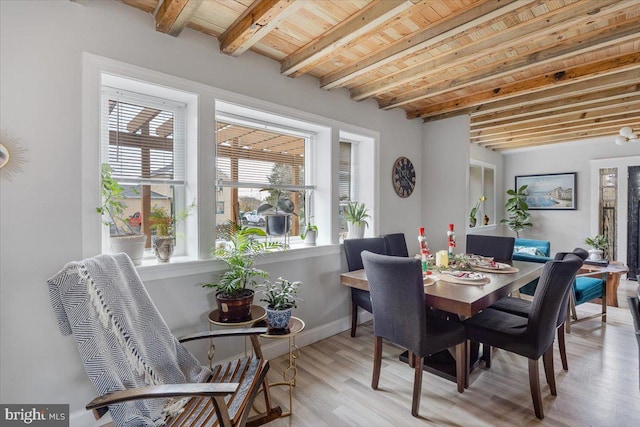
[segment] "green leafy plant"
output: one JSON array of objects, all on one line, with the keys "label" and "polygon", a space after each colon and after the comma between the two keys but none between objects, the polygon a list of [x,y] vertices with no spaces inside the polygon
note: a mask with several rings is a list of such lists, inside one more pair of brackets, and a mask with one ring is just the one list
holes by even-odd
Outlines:
[{"label": "green leafy plant", "polygon": [[508,218],[500,220],[500,223],[508,226],[508,228],[515,232],[517,237],[519,237],[519,232],[533,225],[530,221],[531,216],[528,211],[529,208],[526,202],[526,193],[527,185],[522,185],[517,191],[510,189],[505,192],[511,197],[509,197],[505,206],[508,213]]},{"label": "green leafy plant", "polygon": [[170,236],[175,234],[175,228],[189,216],[195,208],[195,201],[192,204],[176,213],[175,217],[171,214],[167,208],[156,205],[151,209],[150,218],[150,228],[156,230],[156,236]]},{"label": "green leafy plant", "polygon": [[363,224],[368,228],[368,223],[365,219],[370,217],[368,214],[368,209],[364,203],[354,202],[349,202],[343,211],[346,220],[351,223],[358,225]]},{"label": "green leafy plant", "polygon": [[227,264],[228,270],[221,275],[216,283],[205,283],[203,287],[215,288],[219,295],[226,298],[236,298],[246,295],[249,287],[254,287],[258,284],[257,278],[267,279],[269,275],[266,271],[256,268],[254,264],[257,257],[269,252],[285,249],[281,242],[260,240],[256,237],[266,237],[266,233],[259,228],[242,227],[231,220],[220,227],[219,237],[226,241],[213,251],[214,255]]},{"label": "green leafy plant", "polygon": [[309,231],[313,231],[318,232],[318,227],[315,225],[313,225],[311,220],[314,216],[311,216],[308,221],[300,236],[302,238],[300,239],[305,239]]},{"label": "green leafy plant", "polygon": [[470,221],[471,220],[475,220],[476,219],[476,215],[480,206],[481,203],[487,200],[487,197],[483,195],[478,198],[479,201],[477,202],[475,207],[471,209],[469,216]]},{"label": "green leafy plant", "polygon": [[584,243],[592,247],[593,249],[598,250],[605,250],[608,245],[608,241],[604,235],[597,235],[593,237],[588,237],[584,239]]},{"label": "green leafy plant", "polygon": [[300,298],[296,297],[303,282],[297,281],[291,282],[280,277],[274,283],[267,280],[262,284],[257,285],[257,289],[264,293],[264,297],[259,301],[267,302],[269,310],[284,310],[297,307],[296,302]]},{"label": "green leafy plant", "polygon": [[124,188],[112,177],[112,169],[109,164],[103,163],[101,169],[101,185],[102,205],[95,210],[103,216],[103,224],[115,227],[116,235],[130,235],[139,234],[130,225],[128,219],[124,217],[124,210],[126,207],[124,192]]}]

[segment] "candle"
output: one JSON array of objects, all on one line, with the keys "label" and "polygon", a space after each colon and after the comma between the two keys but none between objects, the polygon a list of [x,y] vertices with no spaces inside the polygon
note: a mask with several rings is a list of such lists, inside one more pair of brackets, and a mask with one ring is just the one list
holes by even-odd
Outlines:
[{"label": "candle", "polygon": [[436,253],[436,264],[438,267],[442,267],[447,268],[448,266],[448,251],[446,250],[441,250]]}]

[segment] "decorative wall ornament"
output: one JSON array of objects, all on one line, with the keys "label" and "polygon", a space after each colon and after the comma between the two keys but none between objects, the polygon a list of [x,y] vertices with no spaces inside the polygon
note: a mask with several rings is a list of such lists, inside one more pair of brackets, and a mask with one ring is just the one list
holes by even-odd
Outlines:
[{"label": "decorative wall ornament", "polygon": [[2,131],[0,134],[0,177],[4,178],[11,181],[14,175],[22,171],[22,165],[27,161],[26,156],[26,152],[29,151],[18,144],[19,138],[10,137],[6,132]]}]

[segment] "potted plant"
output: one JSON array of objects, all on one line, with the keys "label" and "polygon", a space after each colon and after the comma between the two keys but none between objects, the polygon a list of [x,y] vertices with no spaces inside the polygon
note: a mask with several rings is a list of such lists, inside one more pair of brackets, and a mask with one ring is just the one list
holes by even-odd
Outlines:
[{"label": "potted plant", "polygon": [[584,243],[592,247],[589,251],[589,260],[596,261],[602,260],[603,253],[608,245],[608,241],[604,235],[597,235],[593,237],[588,237],[584,239]]},{"label": "potted plant", "polygon": [[472,228],[476,226],[477,220],[476,216],[481,203],[487,200],[486,196],[479,196],[478,201],[475,206],[471,210],[469,214],[469,224],[470,228]]},{"label": "potted plant", "polygon": [[261,301],[266,302],[267,324],[271,333],[280,331],[286,333],[291,317],[292,309],[297,307],[296,302],[299,298],[296,296],[303,282],[297,281],[291,282],[280,277],[274,283],[267,280],[256,287],[265,294]]},{"label": "potted plant", "polygon": [[187,218],[195,207],[195,202],[186,208],[176,213],[175,217],[171,214],[167,208],[154,205],[151,211],[150,216],[151,229],[155,231],[155,235],[152,240],[152,245],[155,254],[159,262],[164,263],[169,262],[174,250],[175,246],[176,235],[175,230],[177,226]]},{"label": "potted plant", "polygon": [[256,237],[266,237],[266,233],[262,229],[242,227],[230,220],[220,228],[220,238],[226,242],[214,249],[215,256],[227,264],[228,270],[221,275],[216,283],[205,283],[203,287],[210,287],[216,289],[216,300],[221,322],[238,322],[251,320],[251,307],[255,291],[251,288],[257,286],[257,278],[269,278],[268,273],[255,267],[255,258],[271,251],[284,249],[283,244],[279,242],[260,240]]},{"label": "potted plant", "polygon": [[312,224],[311,219],[314,217],[310,217],[305,228],[303,230],[300,236],[304,241],[304,246],[315,246],[317,237],[318,230],[317,226]]},{"label": "potted plant", "polygon": [[531,216],[528,211],[528,205],[526,201],[527,194],[526,193],[527,185],[522,185],[517,191],[510,189],[505,192],[510,196],[505,205],[505,207],[509,215],[508,219],[503,219],[499,222],[508,226],[508,228],[515,232],[517,237],[519,238],[519,231],[521,231],[525,228],[533,225],[530,221]]},{"label": "potted plant", "polygon": [[276,195],[275,205],[271,205],[270,203],[265,203],[259,206],[256,212],[265,216],[266,220],[266,233],[269,235],[283,235],[289,232],[291,227],[291,215],[298,215],[294,212],[295,208],[293,201],[280,190],[271,188],[266,188],[259,191],[270,191]]},{"label": "potted plant", "polygon": [[124,200],[124,189],[112,176],[112,170],[109,164],[103,163],[101,170],[101,185],[102,205],[96,208],[97,212],[103,216],[103,223],[110,227],[110,245],[112,253],[118,253],[122,252],[127,253],[135,265],[140,265],[143,257],[147,236],[139,233],[131,227],[128,218],[123,214],[126,207]]},{"label": "potted plant", "polygon": [[368,227],[368,223],[365,218],[369,218],[367,206],[364,203],[354,202],[349,202],[343,211],[348,224],[348,234],[347,238],[360,238],[364,237],[365,227]]}]

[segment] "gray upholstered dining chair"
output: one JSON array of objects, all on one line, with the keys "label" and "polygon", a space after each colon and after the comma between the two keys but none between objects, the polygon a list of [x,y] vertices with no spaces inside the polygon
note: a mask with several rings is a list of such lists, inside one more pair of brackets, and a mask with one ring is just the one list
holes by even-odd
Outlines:
[{"label": "gray upholstered dining chair", "polygon": [[384,239],[385,245],[385,252],[387,255],[396,256],[408,257],[409,255],[405,237],[404,233],[393,233],[380,236]]},{"label": "gray upholstered dining chair", "polygon": [[545,264],[527,317],[489,308],[464,321],[469,340],[510,351],[528,358],[530,387],[536,416],[540,419],[544,418],[540,388],[538,365],[538,360],[542,357],[547,381],[552,395],[557,396],[553,366],[553,344],[557,321],[565,295],[571,286],[575,275],[582,264],[582,259],[573,254],[569,254],[562,260],[549,261]]},{"label": "gray upholstered dining chair", "polygon": [[480,235],[469,234],[466,238],[466,252],[472,254],[484,256],[488,257],[492,257],[496,260],[503,261],[509,261],[512,259],[514,247],[515,238],[511,237]]},{"label": "gray upholstered dining chair", "polygon": [[455,346],[457,387],[459,392],[463,392],[466,379],[466,336],[465,329],[460,323],[434,317],[427,317],[427,308],[424,302],[424,287],[420,259],[381,255],[364,251],[362,257],[370,289],[374,320],[374,360],[372,380],[372,389],[378,389],[380,376],[383,338],[409,350],[409,363],[414,369],[414,382],[411,414],[418,417],[422,385],[422,377],[424,357]]},{"label": "gray upholstered dining chair", "polygon": [[[565,325],[567,321],[567,316],[569,304],[569,299],[571,292],[571,287],[563,297],[561,306],[556,325],[557,329],[558,344],[563,370],[568,371],[568,364],[565,340]],[[531,301],[520,298],[510,297],[504,297],[489,307],[491,308],[525,317],[528,317],[531,309]],[[569,254],[574,254],[584,261],[588,256],[588,252],[581,248],[576,248],[572,253],[560,252],[555,255],[555,260],[563,260]]]},{"label": "gray upholstered dining chair", "polygon": [[[383,238],[379,237],[371,238],[345,239],[343,244],[347,263],[348,271],[352,271],[364,269],[360,253],[364,250],[372,252],[382,254],[386,253],[385,243]],[[372,313],[370,297],[370,293],[367,291],[351,287],[351,300],[352,304],[351,321],[351,337],[355,337],[357,327],[358,315],[358,306],[371,313]]]}]

